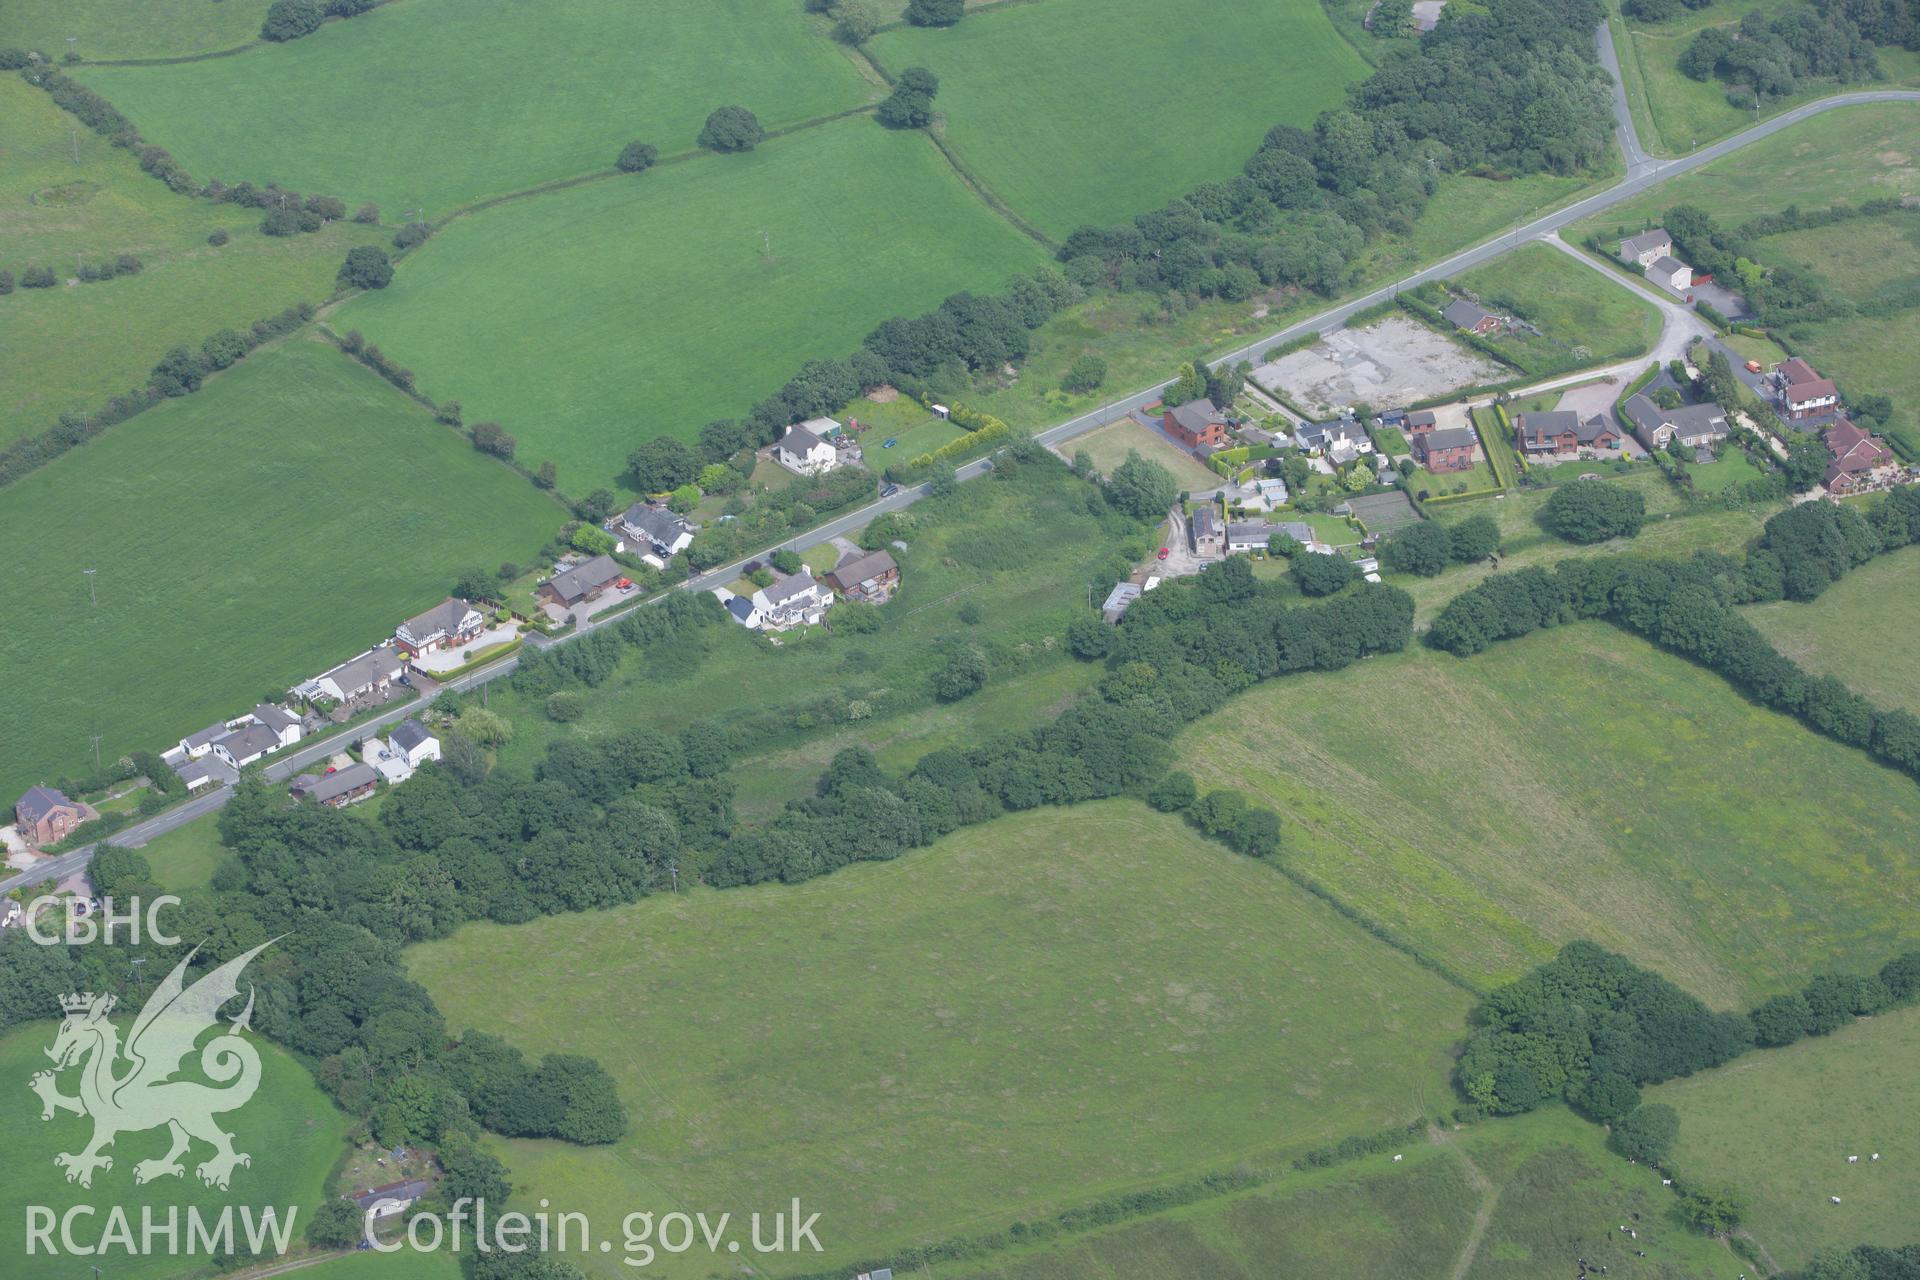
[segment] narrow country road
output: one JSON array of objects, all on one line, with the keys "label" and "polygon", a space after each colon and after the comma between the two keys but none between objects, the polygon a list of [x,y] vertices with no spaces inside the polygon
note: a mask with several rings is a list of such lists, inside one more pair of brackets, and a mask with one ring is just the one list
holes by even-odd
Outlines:
[{"label": "narrow country road", "polygon": [[[1612,44],[1603,26],[1598,36],[1598,57],[1612,79],[1616,130],[1628,168],[1627,176],[1610,187],[1531,220],[1414,273],[1291,324],[1212,361],[1214,367],[1254,359],[1267,348],[1342,328],[1353,314],[1392,299],[1400,290],[1457,275],[1538,238],[1556,241],[1562,228],[1640,195],[1658,183],[1702,167],[1812,117],[1837,108],[1876,103],[1920,103],[1920,91],[1887,89],[1850,92],[1808,103],[1675,160],[1650,159],[1637,139]],[[884,512],[902,509],[928,495],[928,485],[910,486],[753,555],[689,579],[676,590],[705,591],[739,577],[747,564],[781,547],[803,550],[851,532]],[[418,700],[382,718],[287,751],[264,770],[275,781],[425,707],[430,699]],[[222,787],[110,835],[109,842],[134,849],[225,804],[232,789]],[[1035,433],[1036,442],[1052,447],[1156,401],[1173,380],[1169,379]],[[87,845],[0,881],[0,892],[65,877],[86,867],[95,846]],[[442,686],[463,692],[512,673],[519,661],[511,656]],[[627,609],[582,624],[577,630],[552,641],[535,634],[527,642],[536,648],[565,643],[626,615]],[[958,478],[967,482],[990,472],[992,459],[981,459],[958,469]],[[1603,369],[1569,376],[1579,382],[1606,375]],[[664,591],[634,607],[663,599]]]}]

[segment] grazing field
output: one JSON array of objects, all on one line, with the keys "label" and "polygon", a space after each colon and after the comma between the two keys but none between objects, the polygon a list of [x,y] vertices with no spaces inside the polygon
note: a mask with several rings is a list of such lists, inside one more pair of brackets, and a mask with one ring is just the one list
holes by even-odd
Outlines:
[{"label": "grazing field", "polygon": [[1423,649],[1368,661],[1333,676],[1301,676],[1255,688],[1185,732],[1182,746],[1206,784],[1239,786],[1279,811],[1288,825],[1284,858],[1342,898],[1478,981],[1512,978],[1569,940],[1588,937],[1652,967],[1717,1007],[1743,1007],[1827,967],[1874,965],[1920,939],[1920,854],[1910,836],[1920,818],[1920,789],[1910,780],[1739,696],[1720,677],[1600,623],[1544,631],[1464,661]]},{"label": "grazing field", "polygon": [[[1829,1036],[1806,1039],[1786,1048],[1753,1052],[1723,1067],[1651,1089],[1647,1099],[1674,1106],[1682,1121],[1672,1160],[1689,1175],[1736,1187],[1749,1201],[1747,1228],[1781,1266],[1802,1266],[1816,1249],[1867,1243],[1894,1247],[1915,1242],[1914,1207],[1920,1200],[1920,1071],[1920,1009],[1906,1008],[1853,1023]],[[1858,1165],[1848,1165],[1847,1155],[1859,1155]]]},{"label": "grazing field", "polygon": [[[1912,453],[1920,453],[1920,371],[1911,355],[1920,339],[1920,308],[1909,307],[1889,315],[1855,316],[1798,326],[1791,330],[1795,349],[1849,392],[1890,395],[1895,407],[1888,433],[1905,438]],[[1831,292],[1863,305],[1885,298],[1908,296],[1920,285],[1920,217],[1907,213],[1853,220],[1825,228],[1777,235],[1760,240],[1769,263],[1779,259],[1817,274]]]},{"label": "grazing field", "polygon": [[690,150],[708,113],[721,105],[746,104],[769,129],[863,105],[874,92],[846,57],[786,0],[556,0],[536,5],[490,5],[477,0],[403,0],[284,45],[263,45],[234,57],[163,67],[88,67],[77,73],[197,176],[268,182],[380,204],[392,218],[416,208],[435,219],[470,201],[610,167],[623,144],[635,139],[652,142],[664,156]]},{"label": "grazing field", "polygon": [[1840,93],[1920,82],[1920,57],[1897,47],[1874,46],[1886,80],[1843,85],[1830,81],[1817,81],[1794,93],[1768,99],[1758,117],[1753,109],[1736,107],[1726,100],[1727,86],[1713,77],[1700,82],[1682,74],[1678,65],[1681,54],[1703,28],[1723,27],[1733,33],[1740,19],[1758,9],[1773,19],[1786,8],[1776,0],[1726,0],[1703,9],[1677,9],[1675,17],[1655,24],[1621,16],[1616,5],[1609,20],[1643,145],[1655,155],[1679,155],[1806,102]]},{"label": "grazing field", "polygon": [[[633,1122],[627,1138],[608,1150],[507,1142],[504,1155],[528,1193],[612,1219],[638,1205],[770,1207],[797,1194],[820,1212],[828,1264],[913,1239],[934,1239],[1379,1128],[1447,1104],[1446,1060],[1469,999],[1273,873],[1130,801],[1012,815],[886,864],[862,864],[809,884],[697,893],[515,927],[476,926],[410,951],[410,971],[432,991],[452,1025],[507,1033],[529,1050],[594,1053],[614,1072]],[[493,993],[521,984],[531,965],[543,974],[539,996],[504,1002]],[[619,1274],[618,1265],[594,1258],[595,1275]],[[673,1275],[706,1275],[691,1257]]]},{"label": "grazing field", "polygon": [[1455,283],[1481,297],[1491,308],[1516,313],[1542,330],[1542,337],[1509,332],[1494,339],[1495,345],[1512,351],[1511,359],[1523,368],[1542,368],[1578,356],[1577,348],[1585,348],[1592,362],[1629,357],[1650,350],[1661,332],[1661,315],[1657,307],[1629,285],[1614,281],[1552,246],[1529,244],[1491,264],[1461,276]]},{"label": "grazing field", "polygon": [[1920,128],[1920,103],[1885,103],[1832,109],[1690,173],[1658,184],[1647,192],[1576,224],[1563,234],[1572,243],[1594,233],[1606,241],[1656,222],[1665,209],[1683,203],[1699,205],[1730,225],[1758,214],[1777,212],[1792,204],[1812,208],[1920,193],[1920,154],[1915,151],[1915,131]]},{"label": "grazing field", "polygon": [[[93,733],[106,761],[138,748],[154,749],[365,649],[403,618],[439,599],[460,569],[525,558],[549,538],[566,513],[520,477],[482,456],[370,373],[319,340],[297,336],[247,359],[191,396],[161,404],[0,492],[0,593],[34,607],[16,609],[0,635],[0,669],[8,672],[9,743],[0,763],[0,795],[91,764]],[[87,568],[96,569],[97,607],[89,603]]]},{"label": "grazing field", "polygon": [[[1385,1153],[1308,1174],[1292,1173],[1250,1194],[1208,1201],[1072,1239],[1070,1243],[1002,1255],[995,1262],[940,1271],[953,1280],[1155,1280],[1174,1275],[1237,1280],[1314,1276],[1315,1280],[1429,1280],[1454,1274],[1465,1280],[1527,1280],[1573,1272],[1578,1258],[1647,1280],[1707,1280],[1727,1275],[1731,1257],[1722,1246],[1672,1221],[1673,1198],[1651,1173],[1605,1151],[1602,1131],[1558,1107],[1409,1142],[1398,1165]],[[1629,1242],[1616,1228],[1636,1215],[1640,1236]],[[1474,1234],[1476,1214],[1487,1213],[1484,1234]]]},{"label": "grazing field", "polygon": [[[1341,104],[1345,85],[1369,68],[1338,35],[1321,5],[1304,0],[1049,0],[983,12],[948,30],[904,27],[881,34],[868,48],[893,73],[911,65],[926,65],[942,79],[937,108],[945,117],[945,134],[964,161],[1013,209],[1057,240],[1081,224],[1122,222],[1206,182],[1233,176],[1275,123],[1308,126],[1321,110]],[[1232,48],[1253,56],[1225,55]]]},{"label": "grazing field", "polygon": [[1877,559],[1857,569],[1810,604],[1777,603],[1749,608],[1743,612],[1779,650],[1815,673],[1835,675],[1851,689],[1885,707],[1903,707],[1920,715],[1920,672],[1912,660],[1911,639],[1920,632],[1920,549],[1906,548]]},{"label": "grazing field", "polygon": [[[1061,467],[1029,466],[1015,480],[964,484],[952,495],[915,504],[906,550],[892,549],[902,580],[878,630],[864,635],[833,625],[843,612],[868,606],[836,604],[825,628],[788,633],[779,648],[766,646],[732,623],[704,629],[665,652],[634,653],[588,699],[585,715],[571,727],[552,724],[537,703],[505,688],[492,693],[492,708],[514,720],[514,740],[500,751],[504,764],[530,770],[557,735],[612,733],[642,719],[669,732],[711,716],[744,726],[740,737],[782,761],[766,774],[756,764],[734,772],[748,793],[773,806],[810,791],[833,749],[859,741],[903,768],[926,751],[1027,727],[1100,677],[1099,668],[1071,660],[1059,640],[1069,620],[1088,607],[1091,581],[1111,581],[1146,552],[1147,533],[1122,523],[1104,525],[1077,502],[1088,489]],[[989,661],[988,685],[959,703],[934,706],[929,680],[959,646],[977,648]],[[803,555],[821,573],[839,558],[837,549],[823,545]]]},{"label": "grazing field", "polygon": [[88,60],[181,57],[234,48],[259,39],[260,26],[271,0],[145,0],[134,6],[115,0],[10,0],[0,8],[0,47],[32,48],[58,60],[70,51]]},{"label": "grazing field", "polygon": [[337,328],[358,328],[413,370],[428,395],[462,401],[468,420],[497,419],[518,437],[522,460],[555,459],[562,488],[579,494],[613,479],[634,445],[664,432],[690,441],[709,420],[737,416],[785,383],[809,357],[846,357],[882,319],[926,309],[961,287],[997,288],[1013,273],[1043,261],[1042,250],[969,194],[923,135],[886,131],[862,116],[774,140],[748,155],[714,157],[505,205],[455,222],[409,260],[389,289],[354,300],[339,314]]},{"label": "grazing field", "polygon": [[[93,1216],[77,1218],[75,1236],[82,1244],[99,1240],[110,1205],[125,1209],[138,1234],[141,1206],[153,1206],[164,1223],[167,1206],[196,1207],[211,1221],[226,1207],[238,1209],[298,1211],[291,1240],[299,1247],[303,1225],[323,1198],[327,1176],[344,1147],[348,1119],[325,1098],[297,1060],[257,1035],[250,1037],[262,1057],[261,1084],[250,1104],[218,1117],[233,1137],[235,1149],[253,1156],[252,1165],[236,1169],[228,1192],[203,1186],[193,1167],[208,1157],[211,1148],[196,1142],[182,1178],[163,1178],[141,1186],[134,1183],[134,1164],[167,1153],[165,1129],[123,1133],[112,1146],[113,1168],[96,1173],[90,1190],[67,1182],[53,1155],[81,1151],[93,1130],[92,1120],[61,1111],[43,1123],[39,1103],[24,1087],[31,1076],[49,1066],[43,1051],[52,1044],[57,1024],[50,1019],[20,1027],[0,1038],[0,1074],[14,1083],[16,1095],[0,1113],[0,1133],[11,1156],[0,1169],[0,1198],[14,1210],[0,1217],[0,1254],[14,1260],[27,1256],[24,1205],[43,1205],[62,1215],[72,1205],[98,1205]],[[147,1255],[114,1250],[97,1259],[116,1280],[158,1280],[197,1270],[185,1257],[167,1257],[163,1240],[159,1252]],[[63,1251],[58,1259],[36,1258],[27,1274],[61,1280],[92,1275],[90,1264]],[[79,1073],[70,1070],[58,1081],[62,1094],[75,1094]],[[137,1007],[115,1018],[124,1036]],[[194,1057],[182,1077],[202,1080]],[[407,1273],[391,1269],[364,1274],[398,1277]],[[443,1273],[424,1269],[413,1274],[425,1277]]]},{"label": "grazing field", "polygon": [[[8,443],[19,434],[45,430],[65,411],[94,411],[110,396],[143,384],[151,368],[176,344],[195,346],[221,327],[241,328],[300,301],[324,302],[345,253],[352,245],[385,240],[379,229],[340,222],[313,234],[278,240],[259,234],[260,213],[179,196],[140,171],[133,157],[77,124],[44,93],[11,74],[0,75],[0,266],[18,276],[27,266],[44,265],[60,271],[63,283],[51,289],[18,289],[0,300],[0,399],[8,409],[0,434]],[[122,253],[133,253],[144,265],[140,274],[68,287],[77,259],[97,264]],[[217,248],[206,241],[215,229],[228,231],[230,242]]]}]

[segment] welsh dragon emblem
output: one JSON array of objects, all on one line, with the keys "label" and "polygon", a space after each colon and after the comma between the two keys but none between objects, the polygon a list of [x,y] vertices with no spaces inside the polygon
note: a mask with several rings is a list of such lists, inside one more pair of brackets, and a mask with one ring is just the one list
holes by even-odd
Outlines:
[{"label": "welsh dragon emblem", "polygon": [[[235,1166],[251,1164],[250,1156],[237,1151],[214,1117],[249,1102],[260,1082],[261,1066],[257,1049],[239,1034],[248,1027],[254,1003],[250,985],[246,1005],[227,1031],[199,1048],[200,1071],[222,1088],[175,1077],[204,1033],[218,1024],[218,1011],[238,994],[239,974],[271,941],[225,963],[189,987],[183,983],[190,953],[152,994],[121,1042],[119,1028],[109,1019],[116,1000],[112,995],[74,994],[60,997],[66,1015],[48,1055],[55,1068],[35,1074],[29,1085],[42,1101],[42,1121],[62,1110],[94,1119],[94,1136],[81,1152],[54,1156],[69,1181],[90,1188],[95,1170],[112,1170],[112,1158],[102,1153],[120,1135],[166,1126],[172,1143],[164,1157],[139,1161],[133,1171],[137,1183],[184,1175],[182,1160],[196,1139],[214,1148],[211,1157],[197,1166],[197,1174],[206,1185],[227,1190]],[[68,1097],[58,1092],[57,1074],[75,1066],[80,1068],[78,1097]]]}]

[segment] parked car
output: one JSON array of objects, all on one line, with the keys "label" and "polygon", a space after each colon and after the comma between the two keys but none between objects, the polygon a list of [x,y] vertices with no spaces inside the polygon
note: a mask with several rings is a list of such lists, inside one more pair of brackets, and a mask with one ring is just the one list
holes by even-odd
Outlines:
[{"label": "parked car", "polygon": [[890,497],[899,492],[900,486],[896,483],[888,483],[882,488],[880,496],[884,498]]},{"label": "parked car", "polygon": [[1157,553],[1157,559],[1162,560],[1166,560],[1169,556],[1169,548],[1165,546],[1161,546]]},{"label": "parked car", "polygon": [[1750,359],[1745,362],[1745,367],[1749,373],[1757,374],[1762,372],[1762,364],[1757,360]]}]

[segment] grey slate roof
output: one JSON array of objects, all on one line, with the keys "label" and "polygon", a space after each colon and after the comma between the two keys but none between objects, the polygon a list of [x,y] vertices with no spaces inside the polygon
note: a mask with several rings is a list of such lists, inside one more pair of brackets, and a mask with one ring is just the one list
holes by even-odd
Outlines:
[{"label": "grey slate roof", "polygon": [[1220,412],[1208,398],[1201,398],[1179,406],[1171,411],[1176,422],[1196,434],[1203,431],[1211,424],[1224,421]]},{"label": "grey slate roof", "polygon": [[274,731],[263,725],[251,724],[234,732],[214,743],[214,747],[223,747],[237,760],[242,760],[268,752],[279,747],[280,741]]},{"label": "grey slate roof", "polygon": [[423,642],[438,634],[451,634],[456,630],[461,620],[472,607],[466,600],[451,597],[422,614],[407,620],[402,624],[403,629],[415,639]]},{"label": "grey slate roof", "polygon": [[225,736],[229,731],[224,722],[217,722],[187,737],[185,741],[189,748],[210,746],[213,741]]},{"label": "grey slate roof", "polygon": [[1641,254],[1654,249],[1671,245],[1670,237],[1664,229],[1654,228],[1625,240],[1625,246],[1630,256],[1637,257]]},{"label": "grey slate roof", "polygon": [[691,525],[681,516],[667,509],[642,502],[633,504],[622,517],[622,524],[660,547],[670,546],[681,534],[690,531]]},{"label": "grey slate roof", "polygon": [[619,564],[608,555],[598,555],[573,568],[555,575],[548,584],[559,594],[564,602],[570,604],[583,598],[592,592],[619,578],[623,572]]},{"label": "grey slate roof", "polygon": [[401,750],[409,752],[428,740],[433,736],[429,730],[416,719],[409,717],[396,726],[389,735],[390,742]]},{"label": "grey slate roof", "polygon": [[1443,318],[1461,328],[1470,330],[1486,319],[1493,318],[1493,313],[1466,299],[1456,299],[1442,311]]},{"label": "grey slate roof", "polygon": [[754,608],[750,598],[735,594],[728,598],[725,607],[735,618],[744,623],[751,618]]},{"label": "grey slate roof", "polygon": [[1423,447],[1429,452],[1464,447],[1472,447],[1478,444],[1476,433],[1472,429],[1464,427],[1438,428],[1423,437],[1425,443]]},{"label": "grey slate roof", "polygon": [[817,584],[810,574],[803,572],[782,576],[761,590],[770,604],[777,606],[814,588]]},{"label": "grey slate roof", "polygon": [[821,437],[803,425],[795,425],[790,427],[780,440],[779,447],[792,453],[805,454],[825,441]]},{"label": "grey slate roof", "polygon": [[897,572],[898,567],[892,556],[884,550],[862,553],[848,552],[831,571],[831,576],[841,583],[844,588],[857,586],[861,583],[877,578],[891,571]]},{"label": "grey slate roof", "polygon": [[256,720],[277,733],[291,727],[298,726],[301,722],[299,718],[279,707],[271,704],[258,704],[251,713]]},{"label": "grey slate roof", "polygon": [[55,808],[63,806],[78,808],[71,800],[58,790],[41,785],[33,785],[25,792],[18,804],[17,810],[28,822],[37,822]]},{"label": "grey slate roof", "polygon": [[1142,586],[1125,581],[1116,584],[1102,606],[1102,613],[1122,612],[1143,594]]},{"label": "grey slate roof", "polygon": [[1647,268],[1650,272],[1665,276],[1669,276],[1678,271],[1688,269],[1686,264],[1668,255],[1661,255]]},{"label": "grey slate roof", "polygon": [[1725,432],[1727,426],[1725,414],[1718,404],[1712,402],[1662,409],[1646,395],[1638,393],[1628,399],[1622,407],[1625,414],[1636,427],[1649,432],[1664,424],[1673,424],[1682,439],[1714,432]]},{"label": "grey slate roof", "polygon": [[1215,536],[1220,532],[1219,523],[1214,510],[1211,506],[1206,506],[1193,513],[1191,520],[1192,534],[1195,539]]},{"label": "grey slate roof", "polygon": [[397,651],[387,646],[381,646],[346,662],[323,674],[322,679],[330,679],[346,693],[373,686],[383,676],[391,678],[401,670],[402,663]]},{"label": "grey slate roof", "polygon": [[342,796],[378,780],[378,773],[372,766],[360,761],[317,780],[309,790],[316,799],[323,802]]}]

